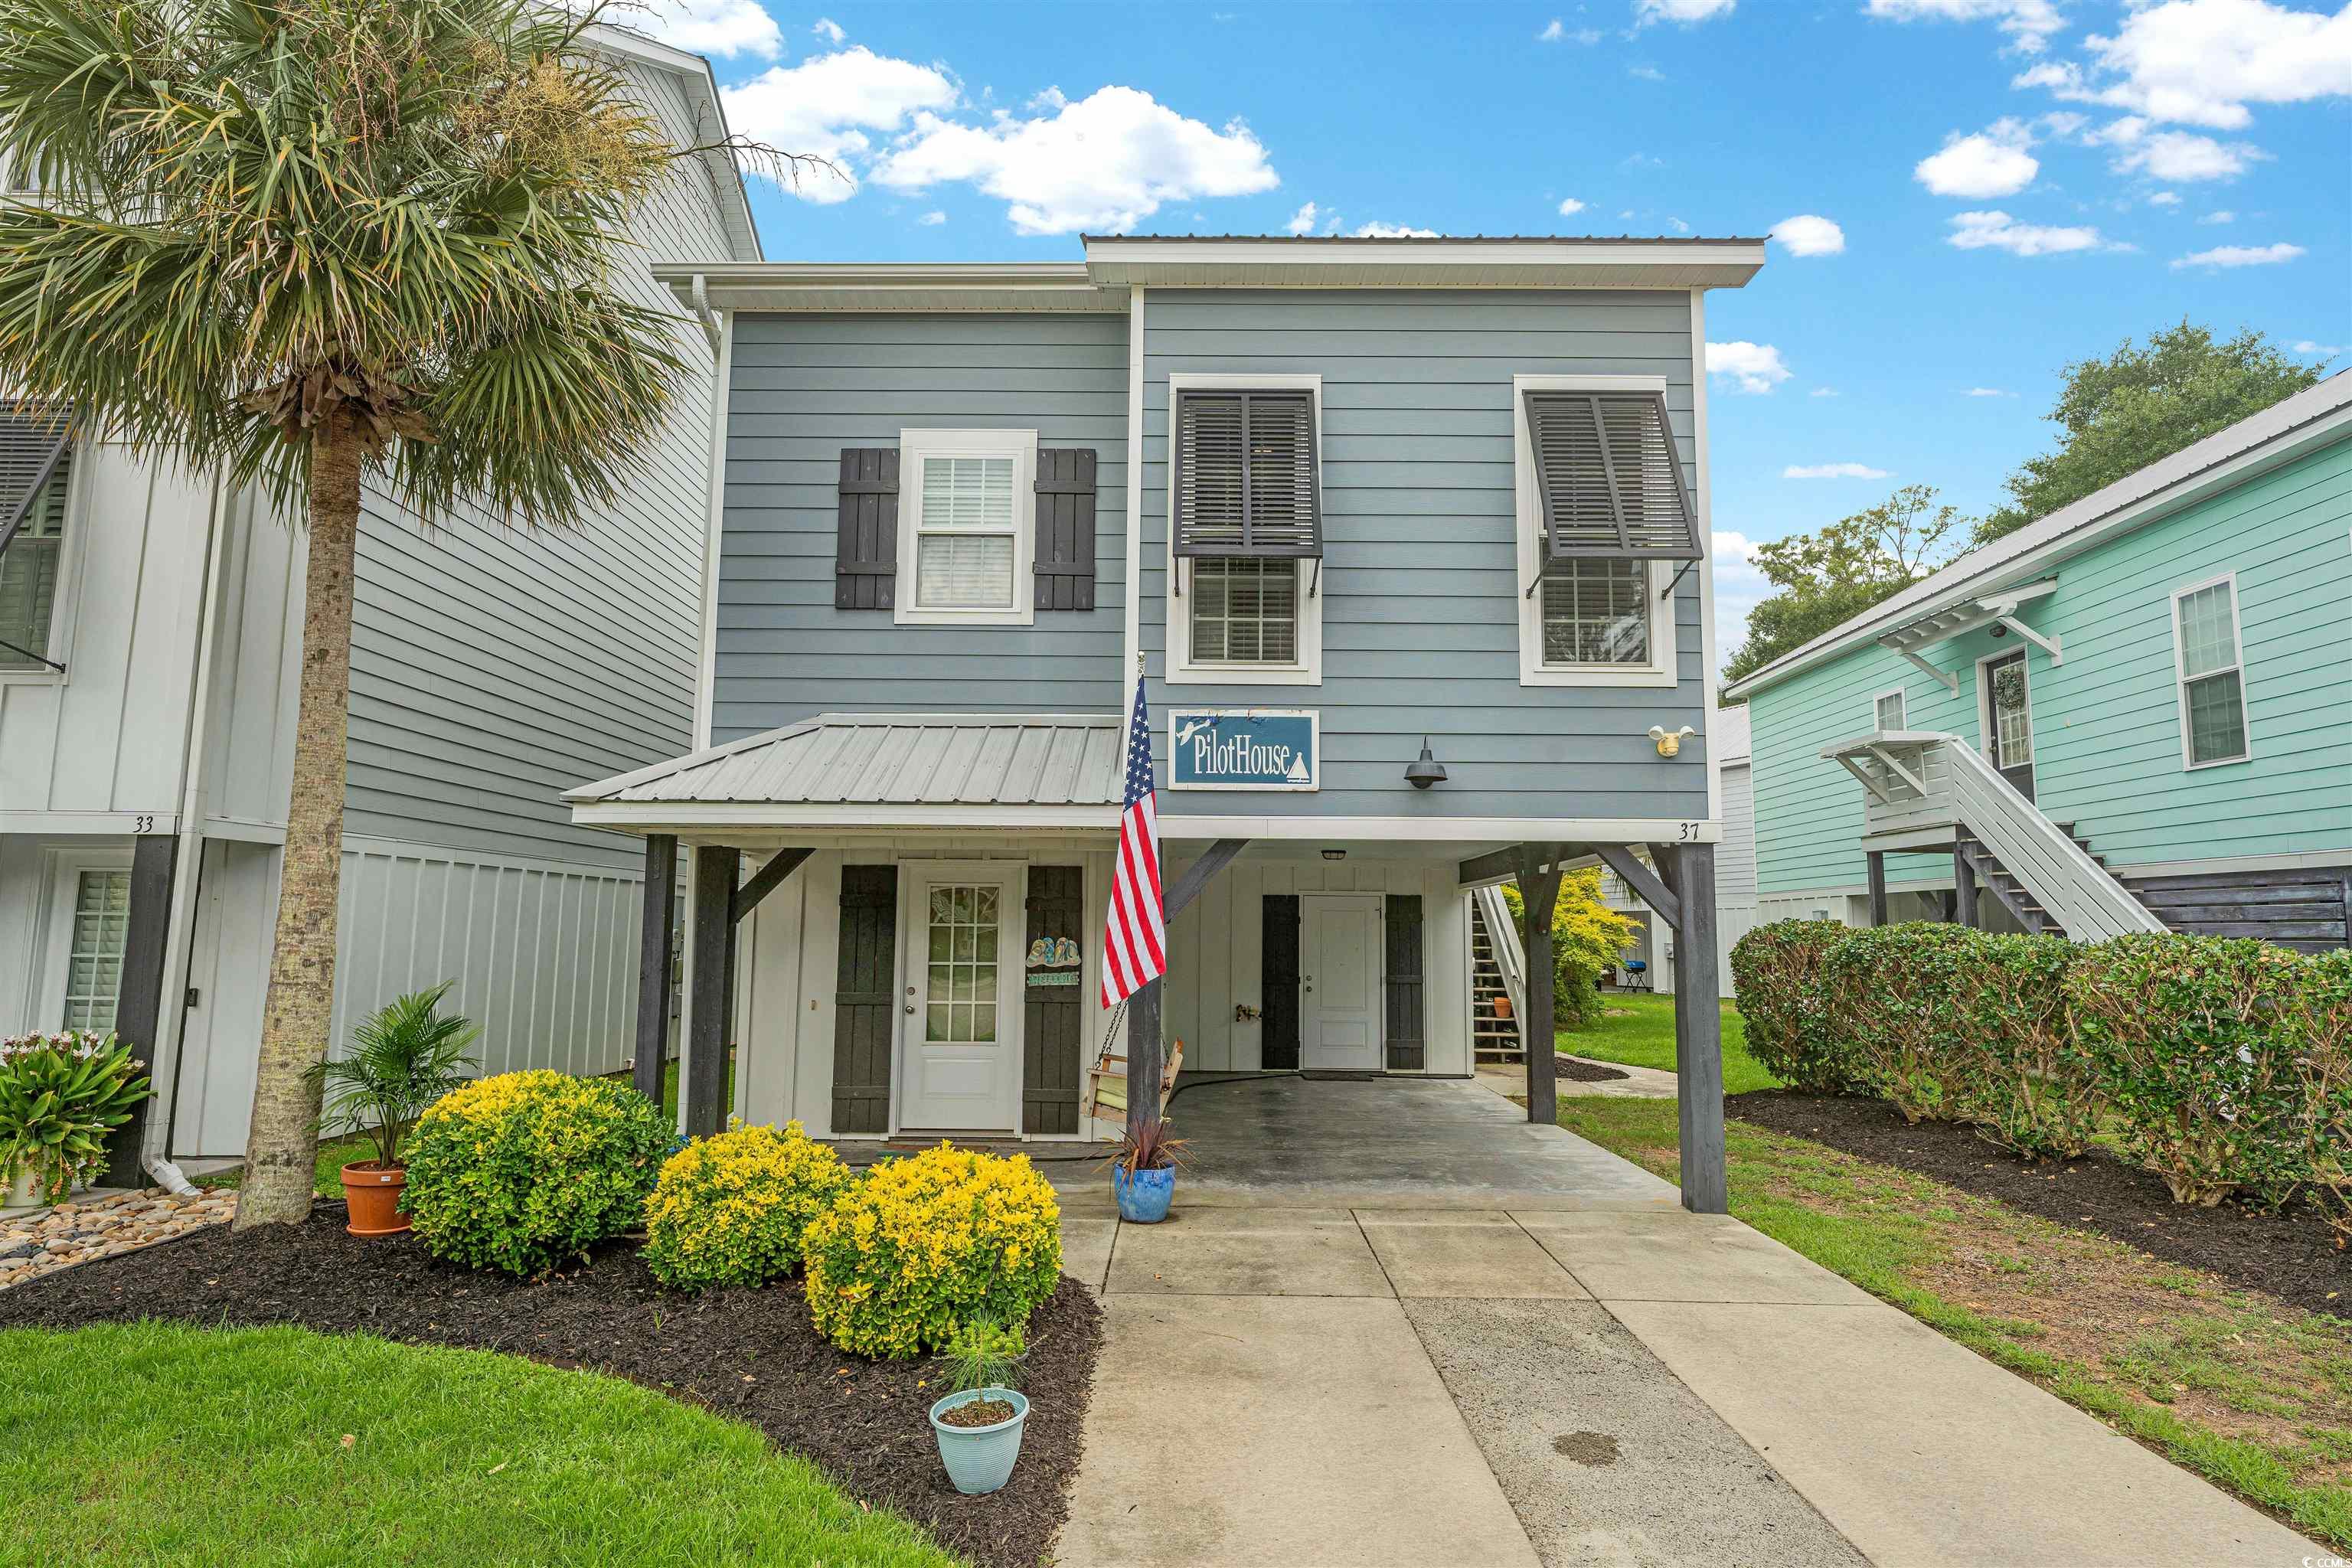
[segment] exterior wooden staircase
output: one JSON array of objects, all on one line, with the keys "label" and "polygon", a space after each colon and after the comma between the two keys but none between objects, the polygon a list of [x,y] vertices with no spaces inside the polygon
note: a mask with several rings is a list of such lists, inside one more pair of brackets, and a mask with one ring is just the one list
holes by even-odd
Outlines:
[{"label": "exterior wooden staircase", "polygon": [[[1986,890],[2031,934],[2068,935],[2063,926],[2053,916],[2025,882],[2001,863],[1998,857],[1964,824],[1956,825],[1956,848],[1959,856],[1974,867]],[[2104,857],[2092,853],[2090,841],[2080,835],[2071,821],[2053,825],[2074,843],[2091,861],[2104,870],[2108,864]]]},{"label": "exterior wooden staircase", "polygon": [[[1498,889],[1480,889],[1470,897],[1472,1028],[1474,1061],[1517,1062],[1524,1054],[1518,1021],[1524,992],[1520,984],[1519,942]],[[1508,1017],[1497,1003],[1507,1004]]]}]

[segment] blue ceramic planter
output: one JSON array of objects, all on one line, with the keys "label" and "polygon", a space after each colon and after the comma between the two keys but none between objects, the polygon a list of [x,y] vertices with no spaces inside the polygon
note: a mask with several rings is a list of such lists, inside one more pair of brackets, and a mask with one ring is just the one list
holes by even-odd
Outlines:
[{"label": "blue ceramic planter", "polygon": [[1129,1173],[1124,1167],[1113,1166],[1114,1191],[1120,1217],[1128,1222],[1146,1224],[1159,1223],[1167,1217],[1172,1200],[1175,1174],[1173,1167]]},{"label": "blue ceramic planter", "polygon": [[[962,1493],[975,1495],[996,1491],[1008,1482],[1017,1459],[1029,1404],[1022,1394],[999,1387],[953,1394],[937,1402],[929,1412],[942,1460],[952,1484]],[[1009,1419],[986,1427],[961,1427],[941,1423],[941,1412],[982,1398],[1007,1401],[1015,1412]]]}]

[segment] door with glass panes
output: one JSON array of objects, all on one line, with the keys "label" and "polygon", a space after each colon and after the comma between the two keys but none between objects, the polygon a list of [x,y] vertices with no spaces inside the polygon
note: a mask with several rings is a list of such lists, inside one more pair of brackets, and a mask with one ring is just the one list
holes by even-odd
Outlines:
[{"label": "door with glass panes", "polygon": [[2021,649],[1985,662],[1980,668],[1985,686],[1987,754],[1995,768],[2029,801],[2034,798],[2032,732],[2026,654]]},{"label": "door with glass panes", "polygon": [[1022,867],[964,865],[930,868],[902,868],[909,891],[905,958],[898,1126],[908,1131],[1013,1131],[1020,1063]]}]

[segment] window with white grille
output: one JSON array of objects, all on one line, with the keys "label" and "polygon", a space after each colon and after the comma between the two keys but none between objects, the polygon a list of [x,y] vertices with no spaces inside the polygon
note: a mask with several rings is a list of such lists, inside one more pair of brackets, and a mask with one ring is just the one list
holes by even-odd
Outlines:
[{"label": "window with white grille", "polygon": [[2174,599],[2174,626],[2185,765],[2191,768],[2245,760],[2250,756],[2241,641],[2233,576],[2181,590]]},{"label": "window with white grille", "polygon": [[114,1026],[129,922],[131,875],[127,869],[89,869],[79,872],[68,947],[62,1028],[110,1032]]},{"label": "window with white grille", "polygon": [[1874,727],[1878,731],[1901,731],[1906,727],[1906,696],[1904,690],[1899,688],[1878,694],[1874,700]]},{"label": "window with white grille", "polygon": [[1033,575],[1036,436],[1031,431],[907,431],[901,433],[899,590],[894,606],[899,623],[1032,624]]},{"label": "window with white grille", "polygon": [[1328,588],[1323,557],[1326,518],[1320,432],[1323,389],[1316,374],[1184,372],[1170,374],[1167,609],[1169,679],[1175,683],[1320,684],[1322,597]]},{"label": "window with white grille", "polygon": [[1646,667],[1650,662],[1649,571],[1643,563],[1630,560],[1577,559],[1554,563],[1541,577],[1543,664],[1552,668],[1591,666]]},{"label": "window with white grille", "polygon": [[1297,662],[1298,570],[1291,561],[1254,558],[1209,558],[1195,563],[1190,574],[1192,658],[1195,662],[1289,665]]}]

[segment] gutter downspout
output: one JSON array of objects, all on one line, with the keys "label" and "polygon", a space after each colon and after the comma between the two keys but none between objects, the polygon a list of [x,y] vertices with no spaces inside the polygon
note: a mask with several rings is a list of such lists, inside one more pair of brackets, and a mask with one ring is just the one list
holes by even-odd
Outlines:
[{"label": "gutter downspout", "polygon": [[711,349],[715,354],[721,345],[722,329],[719,319],[709,305],[707,276],[697,272],[690,279],[690,294],[691,303]]},{"label": "gutter downspout", "polygon": [[1130,285],[1126,476],[1126,589],[1123,621],[1123,661],[1118,687],[1122,710],[1131,718],[1132,707],[1127,684],[1130,672],[1142,675],[1144,659],[1140,637],[1140,587],[1142,574],[1142,457],[1145,375],[1145,288],[1139,284]]}]

